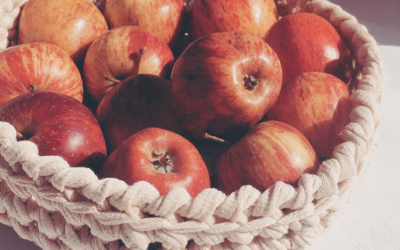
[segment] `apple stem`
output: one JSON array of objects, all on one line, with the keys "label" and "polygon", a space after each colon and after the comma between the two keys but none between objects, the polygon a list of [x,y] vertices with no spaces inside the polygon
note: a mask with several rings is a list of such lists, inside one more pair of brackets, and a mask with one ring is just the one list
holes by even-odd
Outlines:
[{"label": "apple stem", "polygon": [[30,92],[34,92],[37,91],[37,86],[33,84],[34,85],[30,85],[29,90]]},{"label": "apple stem", "polygon": [[258,84],[259,83],[257,79],[251,75],[247,74],[243,77],[244,84],[247,90],[253,90]]},{"label": "apple stem", "polygon": [[204,133],[202,137],[207,140],[210,140],[218,142],[223,143],[230,145],[231,145],[231,144],[223,139],[219,138],[220,137],[213,136],[207,133]]},{"label": "apple stem", "polygon": [[145,54],[146,50],[146,49],[147,48],[143,47],[139,49],[139,58],[138,63],[137,74],[141,73],[140,72],[140,69],[143,56]]},{"label": "apple stem", "polygon": [[25,138],[23,134],[18,131],[17,132],[17,139],[20,140],[24,140]]},{"label": "apple stem", "polygon": [[114,86],[119,83],[121,82],[121,81],[117,79],[110,75],[106,75],[105,74],[104,79],[113,83],[112,85],[114,85]]}]

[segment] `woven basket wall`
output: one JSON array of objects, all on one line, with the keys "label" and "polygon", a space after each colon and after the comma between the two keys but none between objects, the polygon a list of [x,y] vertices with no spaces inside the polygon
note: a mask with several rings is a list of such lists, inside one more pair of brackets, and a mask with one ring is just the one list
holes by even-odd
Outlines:
[{"label": "woven basket wall", "polygon": [[[184,189],[178,187],[165,196],[160,196],[157,190],[148,183],[142,182],[129,186],[124,182],[114,179],[99,180],[91,170],[86,168],[71,168],[61,157],[39,157],[37,146],[28,141],[16,142],[16,130],[10,124],[0,123],[0,222],[13,227],[22,238],[34,242],[43,249],[103,250],[146,249],[151,242],[161,242],[166,249],[234,249],[238,250],[301,249],[311,244],[330,224],[340,210],[347,204],[350,193],[368,168],[369,157],[375,145],[376,132],[379,124],[378,110],[382,94],[383,81],[381,60],[375,40],[355,18],[330,2],[321,0],[277,0],[280,13],[307,12],[316,13],[331,22],[346,40],[353,53],[359,73],[353,84],[358,87],[351,96],[352,110],[349,123],[342,136],[345,142],[335,148],[334,158],[324,161],[316,175],[302,175],[297,188],[282,183],[278,183],[262,193],[248,185],[228,196],[215,189],[205,190],[193,200]],[[20,8],[27,0],[0,0],[0,51],[14,42]]]}]

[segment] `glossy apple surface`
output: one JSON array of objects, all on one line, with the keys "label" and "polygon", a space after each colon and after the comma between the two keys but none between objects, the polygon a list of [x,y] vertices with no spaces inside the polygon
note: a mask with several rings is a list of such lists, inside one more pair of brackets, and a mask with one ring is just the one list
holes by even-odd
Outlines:
[{"label": "glossy apple surface", "polygon": [[278,55],[282,65],[284,82],[285,81],[303,72],[324,72],[332,74],[336,76],[345,82],[348,83],[352,75],[352,58],[349,49],[340,35],[330,23],[321,17],[314,14],[304,13],[298,13],[285,16],[273,25],[269,31],[266,38],[267,43],[273,48]]},{"label": "glossy apple surface", "polygon": [[349,115],[351,110],[350,95],[348,87],[339,79],[334,76],[324,73],[311,72],[301,74],[284,84],[278,100],[268,113],[267,118],[273,120],[278,120],[289,124],[293,126],[303,133],[313,146],[319,157],[331,157],[335,146],[340,142],[340,134],[349,121]]},{"label": "glossy apple surface", "polygon": [[131,77],[120,83],[107,94],[100,103],[97,110],[97,117],[105,135],[109,151],[110,152],[114,151],[124,141],[134,134],[148,127],[155,127],[167,129],[176,132],[179,130],[171,108],[170,101],[170,82],[160,77],[151,75],[139,75]]},{"label": "glossy apple surface", "polygon": [[[132,26],[114,29],[101,36],[91,45],[84,62],[84,71],[85,85],[89,93],[96,102],[100,102],[107,92],[111,90],[115,84],[106,77],[110,77],[118,80],[122,80],[133,75],[142,74],[149,74],[158,75],[169,78],[173,66],[174,58],[170,48],[164,43],[148,32],[139,27]],[[142,48],[142,55],[140,51]]]},{"label": "glossy apple surface", "polygon": [[0,111],[0,121],[11,123],[19,133],[18,139],[31,141],[38,145],[39,155],[44,156],[54,155],[62,157],[72,166],[85,166],[95,168],[103,163],[106,157],[106,147],[102,132],[98,123],[93,114],[80,102],[68,96],[56,92],[46,91],[37,91],[39,92],[29,93],[14,99],[5,105]]},{"label": "glossy apple surface", "polygon": [[69,56],[61,49],[51,44],[45,43],[31,43],[8,48],[0,54],[0,108],[12,99],[24,94],[37,91],[48,90],[59,92],[70,96],[81,102],[83,98],[83,84],[79,70]]},{"label": "glossy apple surface", "polygon": [[276,121],[270,121],[268,122],[263,122],[254,127],[244,138],[234,145],[218,159],[217,166],[219,184],[221,189],[228,194],[237,190],[243,185],[251,185],[262,192],[279,181],[291,184],[295,184],[303,173],[314,173],[319,166],[319,162],[315,152],[308,140],[297,130],[293,127],[287,124]]},{"label": "glossy apple surface", "polygon": [[193,40],[197,40],[199,38],[213,33],[231,31],[243,31],[252,33],[264,39],[266,34],[270,27],[278,20],[278,13],[274,0],[237,0],[233,1],[217,0],[198,0],[193,3],[191,13],[190,26],[191,36]]},{"label": "glossy apple surface", "polygon": [[178,59],[174,67],[171,79],[172,91],[172,102],[173,108],[183,128],[196,138],[204,138],[206,134],[223,138],[230,134],[245,130],[255,125],[265,114],[278,98],[282,83],[282,73],[279,60],[275,52],[260,38],[249,33],[239,32],[224,32],[210,35],[202,38],[191,44]]},{"label": "glossy apple surface", "polygon": [[120,179],[124,181],[129,185],[139,181],[147,181],[158,189],[161,195],[165,195],[173,188],[179,186],[186,188],[189,194],[194,197],[203,190],[210,187],[210,180],[208,172],[203,160],[194,146],[184,138],[172,132],[157,128],[147,128],[132,136],[128,139],[115,151],[111,154],[101,169],[100,174],[101,177],[111,177]]},{"label": "glossy apple surface", "polygon": [[96,6],[90,0],[70,0],[66,1],[54,0],[31,0],[23,7],[19,24],[19,44],[34,42],[46,42],[54,44],[64,50],[77,63],[82,61],[91,43],[98,37],[108,30],[107,24],[105,18]]},{"label": "glossy apple surface", "polygon": [[177,42],[180,41],[183,35],[183,25],[185,13],[184,1],[180,0],[107,0],[105,7],[104,14],[111,28],[116,28],[116,27],[132,25],[141,27],[152,33],[163,42],[167,43],[170,47],[174,47]]}]

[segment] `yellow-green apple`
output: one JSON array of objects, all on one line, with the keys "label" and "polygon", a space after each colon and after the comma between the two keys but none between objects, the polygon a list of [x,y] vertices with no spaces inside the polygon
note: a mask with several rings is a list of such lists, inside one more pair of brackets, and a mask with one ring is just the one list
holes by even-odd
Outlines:
[{"label": "yellow-green apple", "polygon": [[295,128],[287,124],[276,121],[263,122],[253,127],[247,135],[234,145],[218,159],[217,166],[217,171],[220,188],[228,194],[237,190],[243,185],[251,185],[262,192],[279,181],[291,184],[295,184],[303,173],[314,173],[317,169],[319,165],[319,161],[313,148],[306,138]]},{"label": "yellow-green apple", "polygon": [[163,195],[167,194],[172,188],[180,186],[186,188],[189,194],[194,197],[203,190],[210,187],[210,180],[207,168],[199,153],[193,145],[189,141],[177,134],[160,128],[148,128],[137,133],[126,140],[109,157],[99,172],[100,178],[111,177],[120,179],[124,181],[129,185],[139,181],[146,181],[153,185]]},{"label": "yellow-green apple", "polygon": [[18,139],[31,141],[38,145],[39,155],[44,156],[52,155],[61,157],[65,160],[72,166],[85,166],[95,168],[101,166],[106,157],[106,147],[102,132],[98,123],[93,114],[81,103],[73,98],[60,93],[49,91],[38,91],[33,93],[29,93],[16,98],[6,104],[0,111],[0,121],[7,122],[14,126],[18,132]]},{"label": "yellow-green apple", "polygon": [[61,49],[51,44],[45,43],[30,43],[11,47],[0,53],[0,108],[6,103],[14,98],[27,93],[43,90],[49,90],[59,92],[70,96],[82,102],[83,97],[83,86],[80,72],[70,57]]},{"label": "yellow-green apple", "polygon": [[275,51],[278,55],[282,65],[284,82],[285,81],[303,72],[324,72],[333,74],[347,83],[349,82],[353,74],[352,59],[350,51],[341,36],[331,24],[323,18],[314,14],[306,13],[297,13],[283,17],[271,27],[266,37],[266,41]]},{"label": "yellow-green apple", "polygon": [[170,103],[170,82],[158,76],[150,75],[139,75],[128,78],[117,85],[103,98],[98,107],[97,112],[97,117],[104,133],[110,154],[124,141],[134,134],[148,127],[156,127],[170,130],[178,133],[178,126],[173,115]]},{"label": "yellow-green apple", "polygon": [[180,0],[107,0],[105,7],[104,14],[109,25],[112,29],[117,27],[130,25],[139,26],[147,30],[152,33],[163,42],[167,43],[170,47],[174,47],[176,43],[182,39],[183,33],[183,28],[182,26],[184,22],[185,12],[184,1]]},{"label": "yellow-green apple", "polygon": [[177,117],[183,128],[193,136],[199,138],[215,136],[225,139],[239,132],[245,131],[255,125],[265,114],[278,98],[282,83],[282,69],[276,53],[261,38],[246,32],[224,32],[213,34],[202,38],[191,44],[178,59],[174,67],[171,78],[172,94],[172,105]]},{"label": "yellow-green apple", "polygon": [[114,29],[104,34],[95,41],[89,49],[84,62],[84,75],[85,85],[90,96],[98,103],[119,81],[131,76],[139,74],[149,74],[158,75],[169,78],[174,60],[173,54],[168,46],[147,31],[137,26],[128,26]]},{"label": "yellow-green apple", "polygon": [[299,75],[285,83],[278,100],[267,114],[267,118],[273,120],[278,120],[289,124],[293,126],[303,133],[313,146],[319,157],[324,158],[331,157],[335,146],[341,141],[339,136],[344,128],[349,123],[349,115],[351,110],[350,95],[349,90],[344,82],[332,75],[326,73],[314,72],[307,72]]},{"label": "yellow-green apple", "polygon": [[97,7],[89,0],[70,0],[66,1],[54,0],[30,0],[23,8],[19,24],[19,44],[34,42],[46,42],[54,44],[62,49],[77,63],[82,63],[87,50],[93,41],[108,30],[107,24],[104,17]]},{"label": "yellow-green apple", "polygon": [[234,1],[218,0],[198,0],[193,3],[191,13],[190,26],[191,36],[193,40],[213,33],[229,31],[246,31],[258,36],[264,38],[269,29],[278,20],[278,14],[276,5],[274,0],[238,0]]}]

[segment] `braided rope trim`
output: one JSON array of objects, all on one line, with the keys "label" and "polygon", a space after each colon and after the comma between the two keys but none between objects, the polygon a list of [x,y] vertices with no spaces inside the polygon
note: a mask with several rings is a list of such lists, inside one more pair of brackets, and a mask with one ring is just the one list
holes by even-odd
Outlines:
[{"label": "braided rope trim", "polygon": [[14,41],[17,37],[17,33],[15,28],[17,24],[20,12],[20,8],[29,0],[7,0],[0,2],[0,51],[4,50],[10,43],[10,41]]},{"label": "braided rope trim", "polygon": [[[284,13],[304,11],[316,13],[329,21],[339,30],[352,49],[361,75],[356,79],[357,87],[351,98],[353,109],[350,115],[350,121],[342,135],[344,143],[336,147],[332,158],[324,162],[316,175],[305,174],[300,178],[298,188],[279,182],[262,193],[250,186],[245,186],[228,196],[215,189],[206,189],[193,200],[184,188],[176,188],[164,197],[149,183],[141,182],[129,186],[124,182],[114,179],[99,180],[89,168],[72,168],[60,157],[49,156],[39,157],[37,146],[28,141],[16,142],[16,130],[8,123],[0,123],[0,222],[12,226],[21,237],[34,242],[44,249],[147,249],[150,242],[161,242],[166,249],[185,249],[188,241],[193,240],[188,249],[200,250],[217,249],[302,249],[312,243],[334,219],[339,211],[347,204],[350,193],[368,168],[369,156],[375,145],[375,137],[379,122],[379,106],[382,95],[383,81],[380,55],[375,41],[364,26],[358,24],[355,18],[330,2],[322,0],[277,0],[278,7]],[[20,7],[27,0],[8,0],[0,2],[0,49],[6,47],[15,27]],[[119,240],[125,245],[120,247]]]}]

